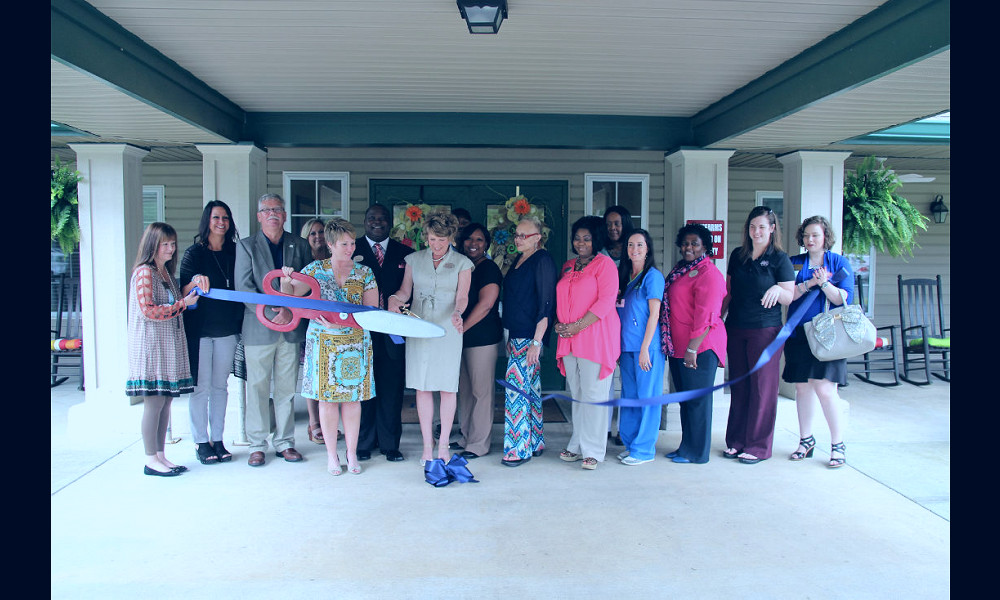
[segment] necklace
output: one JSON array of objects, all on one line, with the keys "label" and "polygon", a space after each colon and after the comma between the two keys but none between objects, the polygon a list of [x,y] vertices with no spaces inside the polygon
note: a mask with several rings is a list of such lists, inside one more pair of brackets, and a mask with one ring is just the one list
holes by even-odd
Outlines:
[{"label": "necklace", "polygon": [[448,253],[447,249],[446,252],[439,258],[434,258],[433,253],[432,251],[432,260],[434,263],[438,263],[443,260]]},{"label": "necklace", "polygon": [[222,274],[225,281],[225,289],[231,289],[230,279],[229,276],[223,268],[216,255],[216,251],[209,249],[210,253],[212,256],[219,270]]},{"label": "necklace", "polygon": [[588,256],[585,261],[581,256],[576,259],[576,270],[581,270],[587,266],[593,259],[595,255]]}]

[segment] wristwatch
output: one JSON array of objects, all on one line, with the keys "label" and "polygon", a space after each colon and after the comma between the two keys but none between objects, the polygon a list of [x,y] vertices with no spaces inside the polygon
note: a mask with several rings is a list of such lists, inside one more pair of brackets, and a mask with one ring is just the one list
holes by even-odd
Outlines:
[{"label": "wristwatch", "polygon": [[820,289],[824,289],[828,284],[829,286],[829,282],[824,281],[819,287]]},{"label": "wristwatch", "polygon": [[539,340],[533,339],[529,342],[530,347],[531,346],[541,346],[542,344]]}]

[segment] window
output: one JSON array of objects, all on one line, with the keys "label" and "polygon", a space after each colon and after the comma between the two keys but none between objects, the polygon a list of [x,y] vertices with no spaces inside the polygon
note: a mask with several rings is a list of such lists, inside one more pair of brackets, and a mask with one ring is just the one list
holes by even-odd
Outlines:
[{"label": "window", "polygon": [[755,206],[767,206],[775,213],[778,219],[778,223],[784,224],[783,213],[783,192],[779,191],[756,191],[756,197]]},{"label": "window", "polygon": [[621,206],[628,210],[632,218],[634,227],[648,229],[649,179],[649,174],[585,174],[585,214],[603,216],[605,210],[610,206]]},{"label": "window", "polygon": [[143,229],[151,223],[164,221],[164,206],[165,188],[161,185],[145,185],[143,188]]},{"label": "window", "polygon": [[314,218],[325,220],[335,216],[349,219],[349,172],[284,172],[283,177],[283,194],[288,206],[289,217],[286,222],[286,228],[297,235],[307,220]]}]

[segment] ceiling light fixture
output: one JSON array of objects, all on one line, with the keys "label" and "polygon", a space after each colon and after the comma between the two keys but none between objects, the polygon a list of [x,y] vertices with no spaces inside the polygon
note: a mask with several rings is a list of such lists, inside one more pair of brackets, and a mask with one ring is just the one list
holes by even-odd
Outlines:
[{"label": "ceiling light fixture", "polygon": [[507,0],[456,0],[462,17],[467,23],[470,34],[496,34],[507,15]]}]

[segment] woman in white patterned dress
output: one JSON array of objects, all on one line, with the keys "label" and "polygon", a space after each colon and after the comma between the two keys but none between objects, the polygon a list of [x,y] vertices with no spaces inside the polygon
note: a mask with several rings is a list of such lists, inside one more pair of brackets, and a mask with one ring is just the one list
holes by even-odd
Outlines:
[{"label": "woman in white patterned dress", "polygon": [[[372,346],[369,332],[363,329],[337,326],[320,317],[311,321],[307,333],[301,396],[319,401],[319,418],[328,456],[328,472],[339,476],[342,471],[337,449],[337,434],[339,419],[343,417],[348,471],[356,475],[361,473],[357,452],[362,403],[375,395]],[[303,268],[301,273],[315,278],[319,284],[322,299],[374,307],[378,307],[378,290],[374,275],[368,267],[354,262],[355,230],[349,222],[341,218],[334,218],[327,222],[324,233],[332,254],[331,258],[314,261]],[[306,283],[291,279],[292,268],[284,267],[281,282],[282,292],[303,296],[310,290]]]}]

